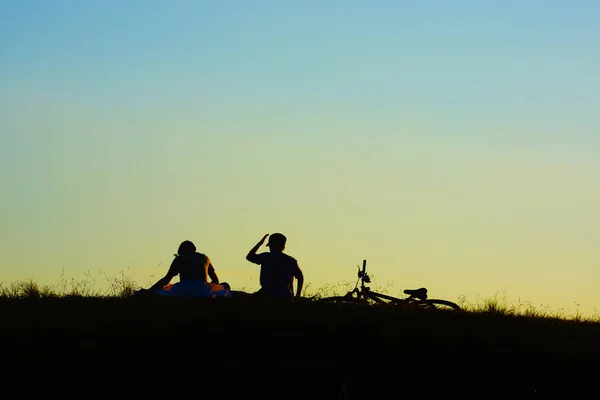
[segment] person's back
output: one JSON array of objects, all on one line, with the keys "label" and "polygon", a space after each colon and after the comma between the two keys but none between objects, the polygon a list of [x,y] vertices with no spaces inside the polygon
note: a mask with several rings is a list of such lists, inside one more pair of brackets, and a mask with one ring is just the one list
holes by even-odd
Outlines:
[{"label": "person's back", "polygon": [[260,283],[266,294],[271,294],[278,297],[283,296],[293,296],[293,285],[294,277],[298,275],[299,268],[296,259],[284,253],[266,252],[258,255],[261,266],[260,275]]},{"label": "person's back", "polygon": [[212,266],[208,257],[202,253],[196,252],[192,252],[188,253],[184,253],[177,256],[173,263],[174,272],[179,273],[180,281],[194,280],[198,280],[207,282],[208,280],[209,270]]}]

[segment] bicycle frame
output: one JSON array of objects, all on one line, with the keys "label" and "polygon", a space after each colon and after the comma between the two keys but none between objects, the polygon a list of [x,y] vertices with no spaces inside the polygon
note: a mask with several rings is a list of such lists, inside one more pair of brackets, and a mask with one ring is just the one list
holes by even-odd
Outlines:
[{"label": "bicycle frame", "polygon": [[357,295],[356,299],[370,299],[378,302],[383,303],[382,299],[388,300],[392,302],[401,302],[406,301],[411,299],[410,297],[406,299],[401,299],[387,295],[371,291],[369,287],[365,286],[360,289],[356,288],[346,294],[344,297],[351,297],[355,294]]},{"label": "bicycle frame", "polygon": [[[365,283],[371,283],[370,277],[366,271],[366,260],[363,260],[362,271],[359,266],[358,277],[360,281],[360,290],[357,286],[351,291],[347,293],[344,297],[352,298],[355,294],[357,300],[360,299],[366,300],[367,299],[371,299],[378,302],[383,302],[382,299],[396,302],[411,299],[412,296],[407,299],[401,299],[391,296],[371,291],[370,287],[366,286]],[[357,284],[358,287],[358,281]]]}]

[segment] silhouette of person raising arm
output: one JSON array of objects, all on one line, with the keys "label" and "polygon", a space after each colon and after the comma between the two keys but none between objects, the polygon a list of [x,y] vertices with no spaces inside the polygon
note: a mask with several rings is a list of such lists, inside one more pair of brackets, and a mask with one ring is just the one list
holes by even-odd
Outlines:
[{"label": "silhouette of person raising arm", "polygon": [[261,289],[255,294],[277,297],[294,297],[293,286],[294,277],[297,279],[297,289],[295,294],[296,298],[301,296],[304,279],[303,273],[299,267],[296,259],[284,253],[284,251],[287,239],[282,233],[274,233],[269,238],[268,246],[271,251],[257,254],[258,249],[262,246],[269,234],[265,235],[249,252],[246,257],[248,261],[261,266],[260,275],[260,281]]}]

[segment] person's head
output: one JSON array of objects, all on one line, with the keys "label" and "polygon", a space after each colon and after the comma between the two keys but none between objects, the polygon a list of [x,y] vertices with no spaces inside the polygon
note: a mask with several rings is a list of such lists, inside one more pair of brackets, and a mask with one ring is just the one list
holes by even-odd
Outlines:
[{"label": "person's head", "polygon": [[283,234],[279,233],[274,233],[269,236],[269,240],[268,241],[267,246],[269,246],[271,252],[282,252],[285,248],[287,238]]},{"label": "person's head", "polygon": [[180,255],[188,253],[192,253],[196,252],[196,247],[191,241],[187,240],[181,243],[178,249],[178,254]]}]

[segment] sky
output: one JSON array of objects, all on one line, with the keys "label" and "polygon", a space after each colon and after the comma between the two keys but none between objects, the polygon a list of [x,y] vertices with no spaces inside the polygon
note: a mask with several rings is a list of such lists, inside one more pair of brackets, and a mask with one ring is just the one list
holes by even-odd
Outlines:
[{"label": "sky", "polygon": [[487,297],[507,296],[509,303],[529,302],[538,307],[595,314],[600,302],[600,156],[600,3],[596,1],[508,0],[497,2],[429,0],[425,1],[232,1],[31,1],[3,0],[0,9],[0,283],[29,280],[52,286],[62,279],[93,280],[99,289],[121,273],[146,287],[164,275],[181,240],[191,240],[211,258],[220,279],[247,291],[258,289],[259,267],[246,261],[244,256],[266,233],[283,232],[288,238],[286,252],[297,258],[311,289],[356,280],[356,268],[364,258],[377,286],[396,296],[407,288],[428,287],[430,297],[475,302]]}]

